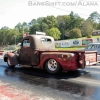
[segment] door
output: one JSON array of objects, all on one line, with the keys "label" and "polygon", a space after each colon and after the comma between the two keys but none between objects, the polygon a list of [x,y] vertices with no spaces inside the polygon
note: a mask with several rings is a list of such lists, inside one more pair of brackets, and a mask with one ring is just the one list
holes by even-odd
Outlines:
[{"label": "door", "polygon": [[19,56],[20,64],[27,65],[31,65],[31,53],[30,40],[28,39],[24,39],[26,40],[23,40],[21,47]]}]

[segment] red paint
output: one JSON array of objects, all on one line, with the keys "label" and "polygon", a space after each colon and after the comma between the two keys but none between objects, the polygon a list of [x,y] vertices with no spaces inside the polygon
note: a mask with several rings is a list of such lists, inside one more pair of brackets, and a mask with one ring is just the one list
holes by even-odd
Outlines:
[{"label": "red paint", "polygon": [[0,86],[0,94],[5,95],[3,96],[7,97],[11,99],[18,100],[39,100],[39,98],[31,94],[25,93],[25,92],[21,90],[21,91],[13,87],[11,87],[7,85],[4,85]]}]

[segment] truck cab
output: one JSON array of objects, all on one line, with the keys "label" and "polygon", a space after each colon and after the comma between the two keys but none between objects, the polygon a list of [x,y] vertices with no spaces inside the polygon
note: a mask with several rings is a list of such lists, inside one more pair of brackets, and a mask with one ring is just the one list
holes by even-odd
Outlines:
[{"label": "truck cab", "polygon": [[19,51],[19,62],[20,64],[29,65],[38,65],[39,63],[39,54],[40,52],[39,51],[54,50],[55,50],[54,39],[53,38],[49,36],[37,35],[32,35],[25,37],[22,41],[20,50]]}]

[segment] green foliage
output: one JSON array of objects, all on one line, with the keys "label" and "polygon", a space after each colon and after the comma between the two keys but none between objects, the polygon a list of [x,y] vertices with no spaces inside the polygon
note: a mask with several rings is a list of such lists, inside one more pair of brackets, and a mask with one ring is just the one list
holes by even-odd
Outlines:
[{"label": "green foliage", "polygon": [[18,42],[14,40],[16,39],[17,41],[18,37],[19,33],[20,34],[18,30],[16,29],[4,29],[0,30],[0,44],[2,45],[15,44],[15,42]]},{"label": "green foliage", "polygon": [[32,34],[36,34],[36,31],[40,31],[40,24],[35,24],[31,27],[30,28],[29,33]]},{"label": "green foliage", "polygon": [[48,25],[46,23],[42,22],[40,25],[40,30],[43,32],[47,33],[48,29]]},{"label": "green foliage", "polygon": [[[69,15],[58,16],[57,18],[59,26],[59,29],[62,34],[61,35],[61,39],[65,39],[63,38],[66,37],[66,34],[70,32],[69,31],[73,29],[74,28],[80,28],[82,23],[83,23],[84,19],[83,19],[79,16],[78,15],[73,13],[72,11]],[[69,37],[67,37],[67,38],[68,38]]]},{"label": "green foliage", "polygon": [[100,22],[97,27],[97,30],[100,30]]},{"label": "green foliage", "polygon": [[55,41],[56,40],[60,39],[60,36],[61,34],[58,28],[51,28],[51,30],[50,28],[48,32],[50,36],[54,37]]},{"label": "green foliage", "polygon": [[[29,23],[24,22],[22,23],[19,22],[15,27],[16,28],[10,29],[8,28],[10,27],[5,26],[0,29],[0,44],[4,45],[7,44],[15,44],[15,38],[16,40],[16,44],[22,40],[23,38],[23,34],[27,32],[30,34],[35,34],[37,30],[38,31],[45,32],[46,34],[51,36],[54,37],[55,40],[61,39],[65,39],[66,37],[66,39],[70,38],[71,39],[73,38],[86,37],[90,38],[92,35],[93,30],[100,30],[100,14],[96,12],[91,13],[87,20],[86,20],[82,18],[78,15],[72,12],[68,15],[64,15],[58,16],[56,17],[52,15],[53,16],[41,17],[40,17],[36,19],[33,18]],[[71,37],[68,37],[69,36]]]},{"label": "green foliage", "polygon": [[98,12],[94,11],[93,14],[92,12],[88,18],[89,19],[96,23],[100,23],[100,14]]},{"label": "green foliage", "polygon": [[9,43],[7,43],[8,37],[7,38],[8,34],[7,34],[9,30],[9,29],[2,28],[0,31],[0,45],[5,45]]},{"label": "green foliage", "polygon": [[49,30],[50,29],[54,27],[58,27],[58,22],[56,18],[57,17],[52,16],[48,16],[44,18],[43,18],[42,22],[48,25]]},{"label": "green foliage", "polygon": [[91,37],[92,36],[93,28],[93,27],[90,21],[89,20],[85,20],[87,21],[83,21],[85,22],[83,23],[81,28],[82,36]]},{"label": "green foliage", "polygon": [[65,31],[65,30],[69,30],[69,27],[68,29],[70,22],[70,16],[66,15],[62,16],[59,16],[57,17],[59,29],[62,34],[61,35],[61,39],[64,39]]},{"label": "green foliage", "polygon": [[84,20],[85,19],[83,19],[79,16],[78,15],[73,13],[72,11],[69,16],[70,16],[70,23],[68,28],[70,29],[68,30],[72,30],[74,28],[80,28],[81,25]]},{"label": "green foliage", "polygon": [[69,37],[72,38],[81,38],[82,37],[81,32],[81,30],[77,28],[72,29],[69,33]]}]

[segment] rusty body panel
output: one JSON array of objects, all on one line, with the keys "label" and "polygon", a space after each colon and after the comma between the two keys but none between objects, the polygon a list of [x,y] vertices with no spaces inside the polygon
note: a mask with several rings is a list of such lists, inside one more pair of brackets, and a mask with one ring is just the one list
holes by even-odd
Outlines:
[{"label": "rusty body panel", "polygon": [[4,60],[6,63],[7,59],[9,59],[11,64],[13,65],[17,65],[19,63],[18,60],[17,55],[13,54],[15,53],[8,52],[8,53],[4,55]]},{"label": "rusty body panel", "polygon": [[43,52],[40,56],[40,61],[41,61],[39,65],[38,66],[44,67],[44,63],[49,59],[53,58],[54,59],[58,62],[59,62],[63,69],[66,70],[76,70],[78,67],[78,63],[79,65],[78,61],[77,57],[78,59],[77,54],[64,52],[54,52],[48,51],[50,52]]},{"label": "rusty body panel", "polygon": [[[77,50],[78,51],[74,50],[56,50],[55,48],[54,39],[52,37],[48,36],[35,35],[31,35],[26,37],[22,40],[21,47],[17,52],[17,55],[16,52],[7,52],[9,53],[5,54],[4,59],[5,63],[7,60],[7,58],[9,58],[12,65],[16,65],[18,64],[23,65],[36,66],[42,69],[46,67],[47,69],[47,70],[51,70],[52,71],[58,67],[56,71],[55,72],[61,68],[64,70],[69,71],[73,71],[79,69],[79,68],[84,69],[86,64],[88,63],[85,61],[89,61],[88,65],[92,64],[93,63],[97,63],[97,51],[85,51],[79,50],[81,51]],[[47,68],[46,66],[47,66],[49,67]]]}]

